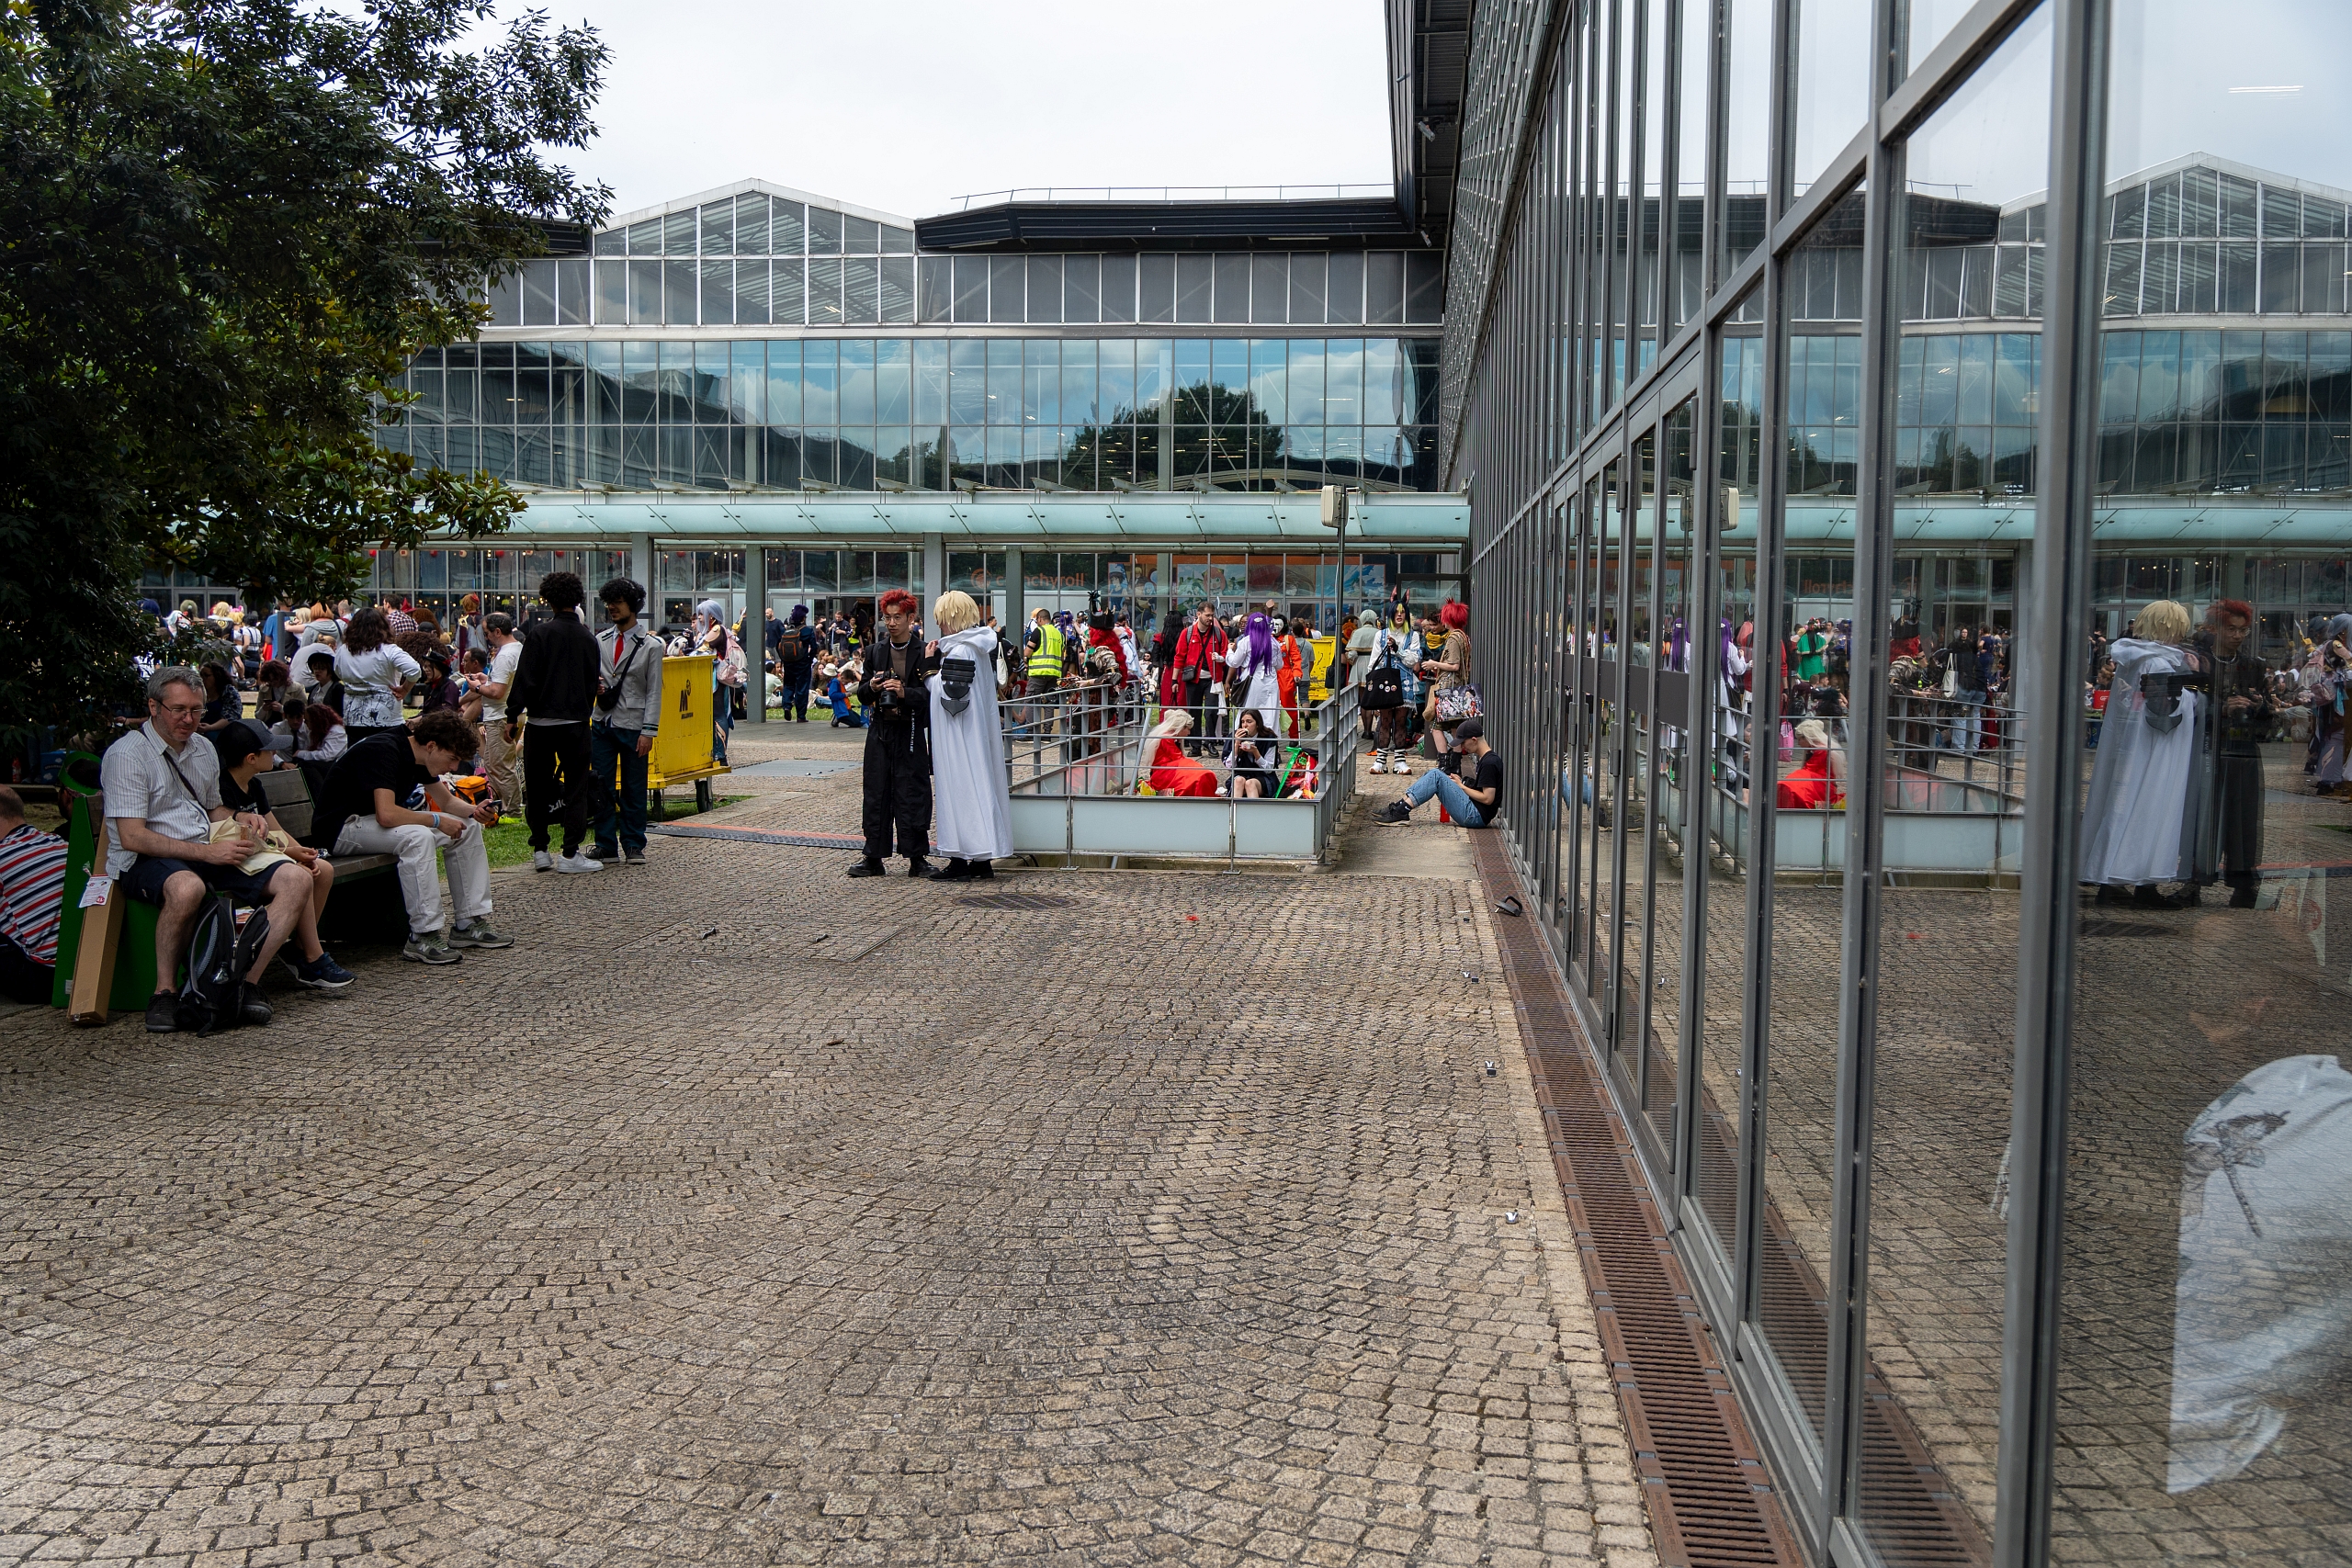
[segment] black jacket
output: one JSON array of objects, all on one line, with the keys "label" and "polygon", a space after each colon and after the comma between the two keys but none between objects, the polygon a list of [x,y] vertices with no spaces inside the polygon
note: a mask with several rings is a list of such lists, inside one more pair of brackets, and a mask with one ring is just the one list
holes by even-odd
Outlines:
[{"label": "black jacket", "polygon": [[545,721],[588,721],[599,685],[600,651],[594,635],[574,613],[559,611],[552,619],[536,623],[529,628],[505,707],[509,723],[522,720],[527,712]]},{"label": "black jacket", "polygon": [[891,699],[879,689],[879,682],[889,677],[891,650],[887,637],[878,637],[866,647],[866,668],[858,686],[859,706],[875,723],[909,722],[927,728],[930,721],[930,700],[922,680],[939,667],[936,658],[926,654],[926,643],[918,632],[909,643],[910,665],[905,698],[893,712],[888,705]]}]

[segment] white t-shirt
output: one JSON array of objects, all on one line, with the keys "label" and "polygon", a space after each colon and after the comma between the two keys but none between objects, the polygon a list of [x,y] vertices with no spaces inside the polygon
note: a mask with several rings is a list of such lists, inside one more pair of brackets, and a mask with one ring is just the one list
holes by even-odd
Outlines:
[{"label": "white t-shirt", "polygon": [[364,653],[354,652],[347,645],[337,649],[334,670],[345,690],[344,722],[348,726],[378,728],[397,727],[403,722],[398,687],[415,679],[422,673],[418,662],[395,644],[388,642]]},{"label": "white t-shirt", "polygon": [[[505,686],[510,690],[518,666],[523,646],[522,640],[516,637],[492,653],[487,673],[489,682]],[[506,705],[503,698],[493,698],[484,694],[482,713],[484,719],[503,721],[505,716]]]}]

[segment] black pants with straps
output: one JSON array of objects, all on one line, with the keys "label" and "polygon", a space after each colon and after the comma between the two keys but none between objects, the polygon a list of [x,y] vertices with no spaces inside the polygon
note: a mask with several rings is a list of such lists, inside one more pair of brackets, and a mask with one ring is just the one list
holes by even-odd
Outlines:
[{"label": "black pants with straps", "polygon": [[526,782],[526,818],[531,848],[536,852],[548,848],[550,823],[560,819],[563,829],[562,851],[567,856],[576,852],[586,833],[593,777],[589,728],[586,723],[548,725],[526,723],[523,730]]},{"label": "black pants with straps", "polygon": [[864,755],[862,826],[866,857],[879,861],[892,855],[895,828],[896,852],[912,860],[927,855],[933,805],[932,776],[928,726],[878,718],[867,728]]}]

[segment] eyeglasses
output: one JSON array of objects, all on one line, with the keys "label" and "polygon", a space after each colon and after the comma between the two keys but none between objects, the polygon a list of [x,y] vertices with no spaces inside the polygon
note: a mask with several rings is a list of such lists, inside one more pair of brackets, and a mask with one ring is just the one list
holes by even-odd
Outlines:
[{"label": "eyeglasses", "polygon": [[156,705],[165,713],[182,716],[200,718],[204,710],[202,705],[181,705],[164,704],[160,702]]}]

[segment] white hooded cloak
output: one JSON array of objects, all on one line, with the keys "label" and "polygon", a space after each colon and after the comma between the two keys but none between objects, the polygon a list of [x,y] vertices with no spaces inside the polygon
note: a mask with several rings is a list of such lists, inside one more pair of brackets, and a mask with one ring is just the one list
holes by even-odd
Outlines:
[{"label": "white hooded cloak", "polygon": [[1008,784],[994,670],[997,634],[983,625],[939,639],[939,659],[968,658],[978,670],[962,713],[950,713],[940,674],[928,677],[932,719],[931,739],[934,793],[933,820],[936,847],[941,854],[966,860],[989,861],[1012,855]]},{"label": "white hooded cloak", "polygon": [[2176,880],[2188,874],[2183,865],[2184,830],[2192,768],[2197,753],[2199,693],[2180,690],[2165,711],[2152,712],[2143,677],[2186,674],[2190,665],[2188,652],[2174,645],[2124,637],[2109,650],[2117,669],[2100,731],[2082,831],[2081,882],[2129,886]]}]

